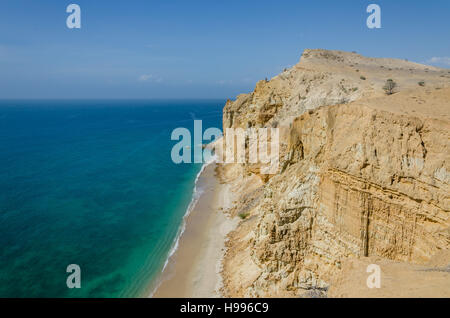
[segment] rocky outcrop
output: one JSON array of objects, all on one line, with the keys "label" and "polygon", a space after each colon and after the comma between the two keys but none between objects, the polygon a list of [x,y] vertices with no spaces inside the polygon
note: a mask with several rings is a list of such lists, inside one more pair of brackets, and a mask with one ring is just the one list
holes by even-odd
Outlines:
[{"label": "rocky outcrop", "polygon": [[[342,271],[342,264],[350,259],[373,257],[410,264],[426,264],[437,253],[450,248],[450,75],[447,71],[399,60],[366,58],[353,53],[318,50],[307,50],[299,64],[268,82],[259,82],[253,93],[239,96],[234,102],[228,101],[224,109],[224,127],[253,127],[276,126],[281,128],[280,167],[279,172],[257,183],[251,181],[260,175],[251,165],[222,165],[221,176],[241,192],[241,199],[229,213],[247,216],[231,235],[224,263],[225,296],[302,296],[312,292],[324,295]],[[388,97],[384,94],[382,87],[386,78],[394,78],[398,84],[398,92]],[[247,192],[243,186],[246,183],[259,184]],[[424,88],[416,83],[419,78],[427,83]]]},{"label": "rocky outcrop", "polygon": [[418,87],[418,83],[422,82],[426,85],[438,85],[450,82],[450,74],[440,69],[400,60],[366,58],[358,54],[338,51],[314,50],[305,50],[299,63],[270,80],[259,81],[252,93],[239,95],[235,101],[227,101],[223,113],[223,128],[231,127],[240,128],[270,126],[286,126],[307,110],[323,106],[348,103],[367,96],[382,96],[384,93],[382,89],[386,80],[390,78],[394,79],[400,90],[404,90]]}]

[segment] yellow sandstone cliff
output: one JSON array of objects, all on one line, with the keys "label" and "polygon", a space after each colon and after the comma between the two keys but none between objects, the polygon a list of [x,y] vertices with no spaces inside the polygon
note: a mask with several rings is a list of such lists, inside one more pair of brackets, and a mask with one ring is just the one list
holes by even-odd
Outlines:
[{"label": "yellow sandstone cliff", "polygon": [[[280,127],[280,167],[276,175],[261,175],[257,164],[223,164],[218,167],[219,178],[231,185],[238,198],[229,213],[243,218],[236,230],[230,234],[223,266],[224,295],[237,297],[348,296],[439,296],[450,297],[450,155],[450,71],[400,60],[367,58],[354,53],[320,50],[306,50],[297,65],[268,81],[259,81],[253,93],[239,96],[225,105],[223,119],[224,128]],[[382,289],[369,291],[365,283],[367,264],[379,264],[382,271]],[[394,94],[386,95],[383,86],[388,78],[398,83]]]}]

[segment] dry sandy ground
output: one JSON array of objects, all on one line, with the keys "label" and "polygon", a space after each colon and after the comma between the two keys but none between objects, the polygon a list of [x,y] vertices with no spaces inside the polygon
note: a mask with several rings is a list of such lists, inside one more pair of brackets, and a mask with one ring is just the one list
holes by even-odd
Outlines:
[{"label": "dry sandy ground", "polygon": [[[437,254],[425,265],[414,265],[400,262],[396,262],[376,257],[365,258],[348,260],[344,262],[342,272],[331,285],[331,287],[328,293],[328,297],[376,298],[394,297],[405,298],[403,297],[424,298],[450,298],[450,251],[448,250]],[[367,267],[371,264],[377,264],[380,268],[380,284],[379,288],[368,288],[367,283],[367,279],[371,273],[367,273]]]},{"label": "dry sandy ground", "polygon": [[197,186],[204,191],[186,221],[186,228],[180,239],[178,249],[171,258],[161,278],[160,284],[152,297],[219,297],[222,284],[220,273],[225,246],[226,235],[237,225],[237,219],[230,219],[222,212],[229,208],[228,204],[232,201],[228,185],[220,184],[215,175],[215,164],[209,164],[201,175]]}]

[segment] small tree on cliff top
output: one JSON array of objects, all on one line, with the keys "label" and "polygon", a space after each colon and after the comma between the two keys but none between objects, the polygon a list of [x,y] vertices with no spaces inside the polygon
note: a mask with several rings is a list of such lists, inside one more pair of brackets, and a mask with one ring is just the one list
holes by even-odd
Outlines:
[{"label": "small tree on cliff top", "polygon": [[397,85],[395,81],[391,79],[388,79],[385,84],[383,88],[387,95],[390,95],[394,93],[394,90]]}]

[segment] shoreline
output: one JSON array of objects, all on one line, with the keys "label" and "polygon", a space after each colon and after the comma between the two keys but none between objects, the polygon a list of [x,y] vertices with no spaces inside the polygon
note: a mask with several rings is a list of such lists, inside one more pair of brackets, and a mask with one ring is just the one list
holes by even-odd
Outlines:
[{"label": "shoreline", "polygon": [[191,197],[191,201],[186,209],[176,236],[168,253],[161,271],[154,280],[150,281],[149,287],[150,293],[145,293],[140,297],[148,298],[152,298],[158,289],[161,284],[163,280],[163,275],[165,272],[168,264],[172,257],[178,249],[180,239],[184,232],[186,227],[187,220],[190,214],[195,207],[198,201],[202,194],[201,190],[199,187],[199,180],[204,171],[209,165],[214,164],[214,161],[203,164],[200,170],[197,174],[194,183],[194,187],[192,191]]},{"label": "shoreline", "polygon": [[[222,280],[221,273],[226,241],[228,233],[236,227],[238,220],[229,218],[223,211],[227,210],[231,204],[231,192],[228,185],[220,183],[215,174],[216,163],[205,164],[200,172],[193,195],[193,206],[187,212],[181,233],[170,254],[162,272],[156,283],[153,292],[148,296],[157,298],[166,297],[204,297],[208,298],[221,297],[220,290],[222,286]],[[194,198],[196,190],[200,193],[197,199]]]}]

